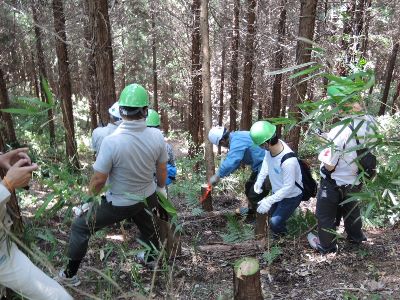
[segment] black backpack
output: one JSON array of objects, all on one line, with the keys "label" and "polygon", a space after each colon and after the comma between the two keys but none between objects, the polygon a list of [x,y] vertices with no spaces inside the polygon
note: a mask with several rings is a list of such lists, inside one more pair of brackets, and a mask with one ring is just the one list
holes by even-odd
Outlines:
[{"label": "black backpack", "polygon": [[281,165],[285,160],[289,158],[296,157],[300,166],[302,177],[303,188],[299,183],[295,182],[296,186],[302,190],[303,194],[302,201],[308,201],[311,197],[315,197],[317,193],[317,183],[312,176],[310,168],[308,164],[304,161],[298,158],[296,154],[293,152],[289,152],[284,155],[281,160]]},{"label": "black backpack", "polygon": [[[376,174],[377,160],[376,156],[370,152],[372,150],[367,148],[357,149],[356,151],[358,159],[359,166],[359,170],[358,174],[359,174],[363,171],[364,171],[367,178],[370,179],[374,178]],[[354,137],[358,147],[360,144],[359,140],[356,135]],[[353,126],[349,124],[349,128],[354,132],[355,130]]]}]

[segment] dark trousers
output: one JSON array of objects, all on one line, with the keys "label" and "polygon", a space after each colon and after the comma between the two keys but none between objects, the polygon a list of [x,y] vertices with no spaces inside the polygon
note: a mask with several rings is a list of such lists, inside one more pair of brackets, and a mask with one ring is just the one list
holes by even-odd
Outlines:
[{"label": "dark trousers", "polygon": [[360,243],[366,239],[362,231],[362,223],[360,215],[360,209],[357,201],[340,204],[350,197],[349,193],[358,192],[361,190],[361,184],[357,186],[348,185],[344,186],[337,186],[334,181],[321,178],[320,187],[317,196],[316,214],[318,221],[318,233],[322,252],[336,249],[336,241],[334,232],[335,232],[337,223],[338,209],[340,210],[344,220],[345,230],[347,234],[347,239],[353,242]]},{"label": "dark trousers", "polygon": [[273,233],[277,235],[283,235],[287,233],[286,222],[294,212],[301,202],[303,194],[302,193],[295,197],[290,198],[286,198],[278,202],[273,204],[270,210],[270,227]]},{"label": "dark trousers", "polygon": [[89,213],[82,215],[74,220],[71,229],[71,233],[69,243],[68,257],[72,260],[81,260],[86,254],[90,237],[93,233],[103,228],[126,219],[132,219],[139,229],[141,234],[140,240],[150,245],[152,244],[158,248],[158,240],[156,230],[155,221],[152,216],[152,211],[157,207],[158,201],[156,193],[146,198],[146,203],[141,202],[131,206],[114,206],[103,197],[100,206],[93,206]]},{"label": "dark trousers", "polygon": [[263,184],[263,191],[261,194],[257,194],[254,190],[254,185],[257,179],[258,173],[256,172],[252,172],[252,173],[248,180],[245,184],[245,193],[247,197],[249,209],[250,211],[255,213],[256,210],[258,205],[258,202],[268,195],[271,189],[271,186],[268,175]]}]

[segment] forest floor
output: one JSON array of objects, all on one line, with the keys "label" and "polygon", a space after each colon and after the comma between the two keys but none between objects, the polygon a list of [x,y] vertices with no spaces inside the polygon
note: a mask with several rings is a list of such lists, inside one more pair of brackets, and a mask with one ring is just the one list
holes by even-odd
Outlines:
[{"label": "forest floor", "polygon": [[[224,244],[220,234],[224,232],[227,222],[224,216],[209,218],[192,218],[183,224],[182,243],[182,253],[168,264],[161,265],[161,269],[156,272],[142,266],[135,259],[136,250],[141,247],[136,240],[138,233],[136,226],[127,222],[123,223],[124,230],[117,224],[94,235],[89,244],[89,250],[82,264],[79,274],[83,284],[75,291],[70,291],[76,299],[90,299],[81,292],[96,296],[100,299],[138,299],[131,292],[151,293],[150,299],[233,299],[233,262],[244,256],[254,256],[260,259],[262,291],[265,299],[400,299],[400,228],[367,228],[365,232],[369,240],[359,247],[352,246],[344,240],[340,240],[338,253],[324,256],[317,253],[309,247],[305,232],[299,236],[283,239],[274,243],[282,252],[269,266],[261,256],[268,248],[262,249],[251,247],[221,251],[202,251],[198,248],[203,245],[217,245]],[[67,259],[63,255],[67,247],[70,228],[70,224],[60,216],[52,219],[46,230],[50,230],[58,242],[52,243],[44,237],[39,244],[40,249],[49,256],[56,269],[60,269]],[[232,195],[228,194],[213,195],[214,211],[232,210],[245,205],[245,196],[239,193]],[[177,207],[179,213],[189,215],[191,210],[183,197],[175,197],[171,199]],[[301,210],[309,209],[314,212],[315,198],[301,204]],[[117,283],[118,287],[98,274],[95,269],[100,270]],[[32,190],[38,193],[41,187],[33,185]],[[176,150],[178,157],[183,154]],[[121,297],[125,293],[131,296]],[[342,226],[339,231],[343,232]],[[252,243],[248,241],[243,244]]]}]

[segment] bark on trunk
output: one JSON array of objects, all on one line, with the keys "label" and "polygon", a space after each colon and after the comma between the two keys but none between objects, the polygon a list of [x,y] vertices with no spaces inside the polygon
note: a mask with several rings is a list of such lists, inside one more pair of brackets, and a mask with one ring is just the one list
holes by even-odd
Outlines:
[{"label": "bark on trunk", "polygon": [[236,262],[235,261],[234,270],[233,282],[234,286],[234,300],[261,300],[263,299],[261,287],[260,274],[259,264],[257,258],[243,258]]},{"label": "bark on trunk", "polygon": [[97,89],[97,97],[98,111],[101,122],[103,126],[109,122],[109,115],[108,110],[116,100],[113,60],[113,51],[111,41],[111,31],[108,10],[108,0],[88,0],[89,19],[90,25],[90,30],[93,34],[93,49],[95,65],[95,69]]},{"label": "bark on trunk", "polygon": [[75,135],[73,110],[72,97],[71,82],[69,68],[69,62],[66,41],[65,22],[65,18],[62,0],[53,0],[53,8],[54,26],[56,35],[56,51],[58,62],[59,83],[60,87],[59,87],[62,112],[63,116],[63,121],[65,129],[66,145],[66,154],[69,159],[71,165],[75,170],[79,170],[80,166],[78,156]]},{"label": "bark on trunk", "polygon": [[395,114],[399,109],[397,102],[398,102],[397,99],[399,98],[400,92],[400,79],[397,86],[396,92],[393,98],[392,105],[392,114]]},{"label": "bark on trunk", "polygon": [[[212,126],[212,114],[211,91],[211,81],[210,60],[209,37],[208,7],[208,0],[201,0],[200,24],[202,44],[202,84],[203,106],[203,110],[204,130],[208,133]],[[215,173],[214,155],[213,150],[213,146],[209,140],[205,138],[205,151],[206,173],[206,177],[209,178]]]},{"label": "bark on trunk", "polygon": [[191,112],[189,120],[190,132],[192,139],[193,143],[189,150],[189,155],[192,156],[199,152],[200,142],[201,138],[200,137],[201,113],[202,109],[201,108],[201,70],[200,53],[201,49],[200,30],[200,8],[201,0],[193,0],[192,7],[193,18],[192,39],[191,68],[192,85],[191,88]]},{"label": "bark on trunk", "polygon": [[182,250],[181,247],[181,236],[179,232],[174,229],[176,229],[174,225],[164,220],[163,220],[156,216],[156,222],[158,226],[159,232],[159,236],[161,245],[164,245],[168,260],[169,259],[174,259],[177,255],[181,255]]},{"label": "bark on trunk", "polygon": [[94,39],[94,34],[90,27],[90,18],[89,5],[88,0],[83,1],[85,13],[84,30],[84,34],[86,51],[86,55],[87,63],[85,67],[86,89],[85,91],[88,98],[89,106],[89,113],[90,117],[91,131],[98,127],[98,123],[97,98],[97,89],[95,68],[94,53],[93,51],[94,47],[93,41]]},{"label": "bark on trunk", "polygon": [[[299,37],[303,37],[310,40],[313,40],[314,31],[316,14],[316,9],[318,0],[301,0],[300,17],[298,35]],[[289,110],[295,118],[299,121],[301,117],[299,109],[297,105],[301,103],[306,95],[307,89],[307,81],[298,84],[306,76],[299,76],[293,80],[291,93],[289,101]],[[296,64],[298,65],[310,62],[311,58],[311,52],[310,45],[304,41],[298,40],[296,50]],[[300,137],[300,126],[296,126],[289,134],[289,145],[293,151],[297,151]]]},{"label": "bark on trunk", "polygon": [[255,238],[257,239],[261,239],[265,237],[266,235],[267,225],[266,227],[267,223],[268,214],[264,214],[256,213],[256,221],[255,234]]},{"label": "bark on trunk", "polygon": [[[279,19],[277,31],[278,32],[277,43],[277,51],[275,55],[274,64],[274,69],[277,70],[282,69],[283,65],[283,49],[282,45],[285,33],[286,15],[286,0],[282,0],[281,3],[282,8]],[[280,116],[282,96],[282,73],[275,76],[272,88],[271,114],[270,112],[271,117],[278,117]]]},{"label": "bark on trunk", "polygon": [[212,199],[211,192],[207,193],[208,185],[202,185],[201,188],[201,195],[205,195],[207,196],[203,199],[201,199],[201,201],[202,209],[207,212],[209,212],[213,211]]},{"label": "bark on trunk", "polygon": [[240,0],[234,0],[233,25],[233,31],[231,47],[232,54],[231,59],[231,78],[230,101],[230,121],[229,130],[233,131],[237,130],[237,126],[236,122],[238,106],[238,63],[239,47],[240,33],[239,29],[240,7]]},{"label": "bark on trunk", "polygon": [[361,48],[360,50],[362,54],[362,57],[366,57],[367,49],[368,51],[369,33],[369,27],[371,19],[371,10],[372,0],[367,0],[366,7],[364,14],[364,19],[363,23],[365,24],[364,27],[364,37],[362,41]]},{"label": "bark on trunk", "polygon": [[[223,37],[223,41],[221,57],[221,65],[220,82],[219,103],[218,126],[222,126],[223,125],[224,105],[224,94],[225,68],[226,48],[226,42],[225,37]],[[221,152],[221,146],[218,146],[218,153],[220,156]]]},{"label": "bark on trunk", "polygon": [[246,45],[244,62],[242,99],[241,116],[241,121],[240,126],[241,130],[250,130],[252,123],[252,98],[253,72],[254,48],[255,35],[256,17],[256,10],[257,0],[247,0],[247,4],[248,8],[247,13],[247,28]]},{"label": "bark on trunk", "polygon": [[378,115],[380,115],[378,116],[384,115],[386,109],[388,97],[392,80],[393,72],[396,63],[396,59],[397,55],[399,49],[400,41],[397,41],[394,45],[389,59],[386,68],[386,76],[384,89],[382,97],[381,104]]},{"label": "bark on trunk", "polygon": [[[4,142],[7,144],[11,145],[11,147],[15,147],[18,146],[18,142],[16,136],[15,130],[12,117],[9,113],[1,112],[2,123],[4,124],[5,128]],[[0,68],[0,109],[4,109],[9,108],[10,104],[7,90],[5,76],[2,68]]]},{"label": "bark on trunk", "polygon": [[[43,81],[49,79],[47,73],[46,69],[46,65],[42,43],[42,31],[39,24],[39,14],[37,4],[34,0],[31,7],[32,9],[32,14],[34,22],[34,26],[36,42],[37,60],[39,71],[41,94],[42,101],[47,103],[50,101],[47,98],[44,88]],[[55,127],[53,114],[53,110],[49,108],[48,113],[49,139],[50,147],[55,148]]]}]

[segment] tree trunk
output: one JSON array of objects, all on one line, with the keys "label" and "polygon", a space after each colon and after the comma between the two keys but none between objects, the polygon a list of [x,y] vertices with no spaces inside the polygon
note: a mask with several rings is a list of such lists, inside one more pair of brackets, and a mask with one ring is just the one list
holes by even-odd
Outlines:
[{"label": "tree trunk", "polygon": [[[282,45],[285,33],[286,15],[286,0],[282,0],[281,3],[282,8],[279,19],[277,31],[278,32],[277,43],[277,50],[275,55],[274,64],[274,69],[277,70],[282,69],[283,65],[283,49]],[[275,76],[272,88],[271,114],[270,112],[271,117],[278,117],[280,116],[282,96],[282,74],[275,75]]]},{"label": "tree trunk", "polygon": [[[353,36],[355,45],[354,46],[354,50],[359,50],[361,47],[363,43],[364,38],[362,35],[362,33],[364,25],[365,2],[364,1],[366,0],[357,0],[355,8],[354,17],[354,32]],[[356,52],[352,54],[355,56]]]},{"label": "tree trunk", "polygon": [[[311,40],[313,40],[317,4],[318,0],[301,0],[300,16],[298,36]],[[305,75],[297,77],[293,80],[291,93],[289,101],[289,112],[291,112],[293,117],[300,121],[301,117],[298,106],[303,100],[306,95],[307,89],[307,82],[298,83],[305,78]],[[311,53],[310,44],[300,40],[298,40],[296,50],[296,64],[298,65],[310,62],[311,58]],[[289,145],[293,151],[297,151],[300,137],[300,126],[296,126],[289,134]]]},{"label": "tree trunk", "polygon": [[395,114],[399,109],[399,108],[397,104],[397,99],[399,98],[400,92],[400,81],[399,79],[398,83],[395,95],[394,95],[392,103],[392,114]]},{"label": "tree trunk", "polygon": [[94,34],[90,27],[90,18],[89,5],[88,0],[84,0],[83,2],[85,14],[84,29],[84,34],[86,51],[86,55],[87,63],[85,67],[86,89],[86,94],[88,98],[89,104],[89,113],[90,117],[91,131],[98,127],[98,123],[97,98],[97,89],[95,69],[94,53],[93,50],[94,49],[93,40]]},{"label": "tree trunk", "polygon": [[257,0],[247,0],[248,9],[247,12],[247,28],[246,45],[244,61],[243,82],[241,116],[241,121],[240,126],[241,130],[250,130],[252,123],[252,101],[253,69],[254,51],[255,53],[254,45],[255,37],[256,15],[256,10]]},{"label": "tree trunk", "polygon": [[366,7],[364,14],[364,19],[363,23],[365,24],[364,27],[364,38],[363,38],[360,51],[361,51],[362,57],[366,58],[367,49],[368,51],[369,33],[369,27],[371,19],[371,10],[372,0],[367,0]]},{"label": "tree trunk", "polygon": [[[41,90],[41,95],[42,101],[48,103],[49,101],[46,95],[43,83],[43,80],[48,80],[46,68],[46,64],[44,54],[42,43],[42,31],[39,24],[39,13],[37,9],[37,4],[34,0],[32,3],[32,14],[34,22],[34,26],[36,41],[37,61],[39,69],[40,84]],[[55,147],[55,127],[53,114],[53,110],[49,108],[48,113],[49,139],[50,147],[53,148]]]},{"label": "tree trunk", "polygon": [[386,76],[384,89],[382,97],[381,104],[378,115],[380,115],[378,116],[384,115],[386,107],[388,97],[392,80],[393,72],[396,63],[396,59],[399,48],[400,42],[399,40],[395,42],[395,43],[392,50],[391,55],[388,61],[386,68]]},{"label": "tree trunk", "polygon": [[[5,128],[4,143],[10,145],[12,149],[13,148],[19,145],[16,136],[15,130],[12,117],[9,113],[1,112],[1,118]],[[10,104],[9,100],[4,73],[2,68],[0,68],[0,109],[4,109],[9,108]],[[5,149],[1,150],[4,151]]]},{"label": "tree trunk", "polygon": [[80,166],[78,156],[75,135],[73,109],[72,99],[71,82],[69,68],[69,62],[66,41],[65,22],[65,18],[62,0],[53,0],[53,9],[54,25],[56,36],[56,51],[58,62],[59,81],[60,87],[59,87],[62,112],[63,116],[63,121],[65,129],[66,145],[66,154],[69,159],[71,165],[75,170],[79,170]]},{"label": "tree trunk", "polygon": [[201,0],[193,0],[192,7],[193,18],[192,39],[191,68],[192,85],[191,88],[191,115],[189,119],[190,133],[192,138],[193,144],[188,151],[190,156],[194,155],[199,152],[200,143],[201,107],[201,86],[202,86],[200,54],[201,49],[200,30],[200,10]]},{"label": "tree trunk", "polygon": [[34,55],[33,51],[30,52],[31,60],[31,83],[33,86],[33,90],[35,95],[38,99],[40,98],[39,85],[36,73],[36,66],[35,62]]},{"label": "tree trunk", "polygon": [[231,63],[231,78],[230,101],[230,120],[229,131],[235,131],[237,128],[236,120],[237,116],[238,104],[238,61],[239,49],[240,33],[239,29],[240,7],[240,0],[234,0],[233,25],[233,29],[231,46],[232,50]]},{"label": "tree trunk", "polygon": [[261,287],[260,274],[259,264],[257,258],[251,258],[247,257],[235,262],[234,269],[233,283],[234,285],[234,300],[261,300],[263,299]]},{"label": "tree trunk", "polygon": [[98,111],[101,124],[104,125],[109,122],[109,115],[108,110],[116,100],[113,60],[113,51],[111,41],[111,31],[108,10],[108,0],[88,0],[88,5],[90,30],[93,34],[93,48],[95,68],[97,91],[97,97]]},{"label": "tree trunk", "polygon": [[157,66],[156,45],[156,36],[155,15],[155,5],[154,0],[150,3],[152,3],[151,19],[152,33],[152,58],[153,78],[153,90],[154,104],[154,108],[157,112],[159,108],[157,90],[157,82],[158,84],[157,77],[158,73],[157,70]]},{"label": "tree trunk", "polygon": [[209,212],[213,211],[212,198],[211,192],[208,192],[209,186],[206,184],[205,184],[201,186],[201,193],[202,197],[200,201],[201,201],[201,205],[203,210],[207,212]]},{"label": "tree trunk", "polygon": [[[223,125],[224,105],[224,90],[225,70],[226,49],[226,40],[224,35],[223,40],[222,50],[221,57],[221,65],[220,82],[219,103],[218,126],[222,126]],[[218,153],[220,156],[221,152],[221,146],[218,146]]]},{"label": "tree trunk", "polygon": [[[200,23],[201,36],[202,52],[202,84],[203,106],[203,110],[204,130],[208,133],[212,126],[212,114],[211,91],[211,81],[210,60],[209,37],[208,7],[208,0],[201,0]],[[206,172],[206,176],[208,180],[215,172],[215,169],[213,147],[212,143],[207,139],[205,139],[205,152]]]},{"label": "tree trunk", "polygon": [[346,12],[342,14],[343,22],[343,29],[341,41],[341,48],[344,53],[344,59],[343,63],[338,65],[338,73],[342,76],[346,76],[348,73],[348,66],[347,66],[350,62],[352,58],[352,54],[350,48],[352,37],[352,28],[354,16],[354,13],[356,5],[356,0],[351,0],[347,5]]}]

